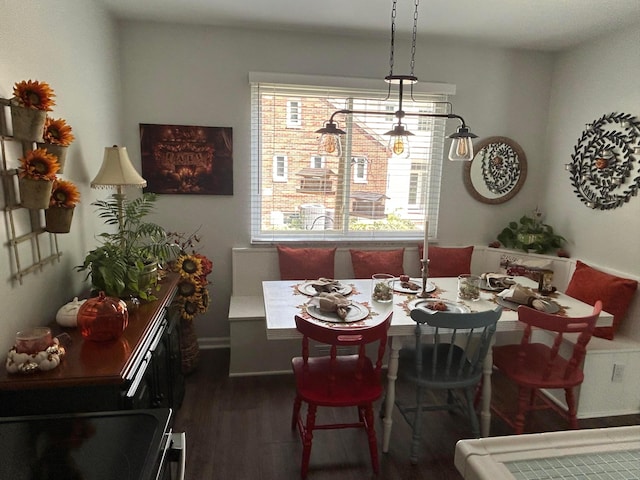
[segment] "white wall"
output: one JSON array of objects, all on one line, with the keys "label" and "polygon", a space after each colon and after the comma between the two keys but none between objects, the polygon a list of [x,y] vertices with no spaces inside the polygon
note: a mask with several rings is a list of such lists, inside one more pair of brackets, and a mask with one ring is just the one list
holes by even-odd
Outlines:
[{"label": "white wall", "polygon": [[[228,335],[227,315],[230,291],[231,246],[249,246],[250,92],[247,73],[258,71],[374,78],[382,79],[388,72],[388,37],[343,37],[250,30],[201,27],[134,22],[122,24],[123,59],[122,72],[125,105],[122,116],[126,144],[140,161],[138,123],[176,124],[232,127],[234,142],[234,196],[165,195],[161,197],[162,218],[157,221],[172,230],[190,232],[202,225],[203,252],[214,261],[211,292],[212,306],[209,313],[196,319],[196,326],[199,337],[223,337]],[[462,164],[446,162],[439,237],[444,244],[486,243],[492,240],[507,220],[533,208],[542,201],[535,196],[542,176],[541,169],[536,167],[544,162],[544,139],[553,56],[548,54],[479,47],[433,39],[421,39],[418,46],[415,73],[423,81],[437,81],[457,84],[458,93],[453,100],[455,113],[461,114],[479,137],[502,135],[511,137],[521,144],[529,158],[531,175],[521,194],[508,204],[496,207],[478,203],[469,196],[462,184]],[[396,47],[396,73],[407,73],[409,66],[399,42]],[[452,132],[457,125],[451,124],[448,129]]]},{"label": "white wall", "polygon": [[[95,243],[94,235],[96,222],[91,204],[97,193],[90,190],[89,183],[100,167],[104,147],[118,142],[120,132],[118,47],[116,27],[103,10],[84,0],[60,0],[55,2],[23,1],[1,1],[2,27],[0,31],[0,97],[11,98],[15,82],[30,79],[48,82],[55,92],[57,104],[51,114],[56,118],[63,117],[72,126],[76,139],[70,148],[63,177],[77,184],[81,192],[81,204],[76,208],[71,233],[58,236],[59,246],[63,254],[60,263],[45,266],[42,271],[25,276],[22,286],[11,281],[13,261],[7,243],[8,237],[6,220],[0,224],[0,359],[13,343],[15,332],[29,325],[43,325],[54,319],[58,308],[69,301],[83,289],[84,274],[74,271],[74,266],[81,263],[85,254]],[[10,168],[17,167],[17,157],[8,159]]]},{"label": "white wall", "polygon": [[[559,55],[554,67],[550,106],[546,177],[543,184],[546,188],[544,209],[548,212],[548,221],[560,229],[561,233],[570,240],[569,249],[574,257],[607,265],[618,270],[640,275],[640,197],[632,197],[630,202],[616,209],[603,211],[589,209],[575,196],[568,174],[564,169],[564,164],[570,162],[574,148],[587,124],[608,113],[623,112],[640,118],[640,27],[636,26],[588,43]],[[636,155],[636,169],[628,181],[633,181],[640,173],[639,163],[640,155]]]}]

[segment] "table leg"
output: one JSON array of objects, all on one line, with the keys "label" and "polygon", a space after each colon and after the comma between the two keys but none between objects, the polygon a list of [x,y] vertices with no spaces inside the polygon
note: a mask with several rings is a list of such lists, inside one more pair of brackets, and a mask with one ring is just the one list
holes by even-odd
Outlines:
[{"label": "table leg", "polygon": [[402,339],[398,336],[391,336],[390,351],[387,374],[387,380],[388,380],[385,399],[385,409],[383,423],[383,434],[382,449],[383,453],[387,453],[389,449],[390,439],[392,427],[392,416],[395,400],[395,382],[397,377],[398,365],[399,351],[402,345]]},{"label": "table leg", "polygon": [[484,360],[483,367],[482,398],[481,419],[481,433],[482,437],[490,437],[491,412],[491,397],[492,393],[491,378],[493,364],[492,347],[495,340],[492,340],[491,345]]}]

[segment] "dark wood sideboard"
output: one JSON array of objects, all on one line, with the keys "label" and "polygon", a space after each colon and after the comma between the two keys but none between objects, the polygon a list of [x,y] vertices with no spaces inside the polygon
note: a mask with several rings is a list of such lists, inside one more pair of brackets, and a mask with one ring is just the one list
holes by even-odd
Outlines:
[{"label": "dark wood sideboard", "polygon": [[26,374],[9,374],[2,364],[0,368],[0,416],[48,414],[154,408],[179,408],[184,395],[184,377],[181,370],[180,337],[180,315],[178,310],[171,305],[176,293],[178,280],[178,274],[168,274],[161,282],[156,301],[141,304],[137,309],[130,309],[128,325],[120,339],[108,342],[96,342],[83,339],[78,328],[62,328],[54,322],[50,325],[54,336],[64,332],[70,336],[71,342],[60,365],[51,371]]}]

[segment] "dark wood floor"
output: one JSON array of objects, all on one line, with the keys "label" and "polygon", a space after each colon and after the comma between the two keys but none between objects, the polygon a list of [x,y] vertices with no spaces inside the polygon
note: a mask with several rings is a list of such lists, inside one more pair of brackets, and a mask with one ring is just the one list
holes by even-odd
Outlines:
[{"label": "dark wood floor", "polygon": [[[197,369],[187,377],[187,389],[182,408],[177,412],[174,430],[187,432],[187,480],[223,479],[228,480],[286,480],[299,478],[301,444],[297,432],[289,428],[294,389],[293,378],[289,375],[228,378],[229,350],[203,350]],[[430,412],[425,415],[423,454],[417,466],[409,465],[408,452],[411,439],[410,430],[395,409],[390,452],[381,455],[380,473],[377,477],[372,473],[366,439],[363,432],[358,430],[319,431],[315,434],[308,480],[359,480],[368,478],[414,480],[427,479],[432,480],[461,479],[453,464],[456,441],[470,436],[467,420],[464,416],[445,412]],[[537,412],[527,426],[528,431],[535,432],[565,429],[566,422],[552,411]],[[640,414],[630,416],[580,420],[581,428],[592,428],[640,424]],[[508,402],[513,396],[513,391],[497,375],[493,375],[494,400]],[[511,435],[510,428],[494,415],[491,424],[492,435]],[[333,411],[324,409],[318,419],[344,418],[344,409]],[[376,427],[380,446],[382,426],[380,421]]]}]

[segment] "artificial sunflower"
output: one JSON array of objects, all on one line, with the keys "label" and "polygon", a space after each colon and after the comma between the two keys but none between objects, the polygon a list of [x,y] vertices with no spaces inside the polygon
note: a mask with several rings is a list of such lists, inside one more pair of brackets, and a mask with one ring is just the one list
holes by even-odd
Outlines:
[{"label": "artificial sunflower", "polygon": [[195,279],[204,275],[203,270],[203,266],[201,256],[194,254],[183,254],[176,260],[176,270],[183,278],[190,279]]},{"label": "artificial sunflower", "polygon": [[185,299],[182,306],[182,318],[189,321],[194,319],[196,314],[199,313],[198,302],[193,300]]},{"label": "artificial sunflower", "polygon": [[72,182],[55,178],[54,184],[53,184],[49,207],[55,207],[72,208],[76,206],[80,198],[80,194],[76,186]]},{"label": "artificial sunflower", "polygon": [[178,284],[178,294],[181,296],[186,298],[191,297],[197,293],[200,287],[199,283],[196,279],[188,278],[183,278]]},{"label": "artificial sunflower", "polygon": [[60,167],[56,156],[49,153],[44,149],[36,149],[28,152],[24,157],[20,158],[21,166],[19,170],[19,178],[29,178],[39,180],[48,180],[52,181],[56,179],[56,174]]},{"label": "artificial sunflower", "polygon": [[199,295],[198,308],[198,313],[205,313],[208,311],[209,303],[209,296],[208,291],[204,286],[201,290],[201,294]]},{"label": "artificial sunflower", "polygon": [[47,115],[45,123],[43,137],[45,143],[47,143],[64,146],[69,146],[75,138],[72,132],[72,128],[68,125],[64,119],[54,119],[48,116]]},{"label": "artificial sunflower", "polygon": [[54,99],[55,93],[46,82],[28,80],[15,83],[13,91],[15,103],[20,106],[40,110],[51,111],[55,103]]}]

